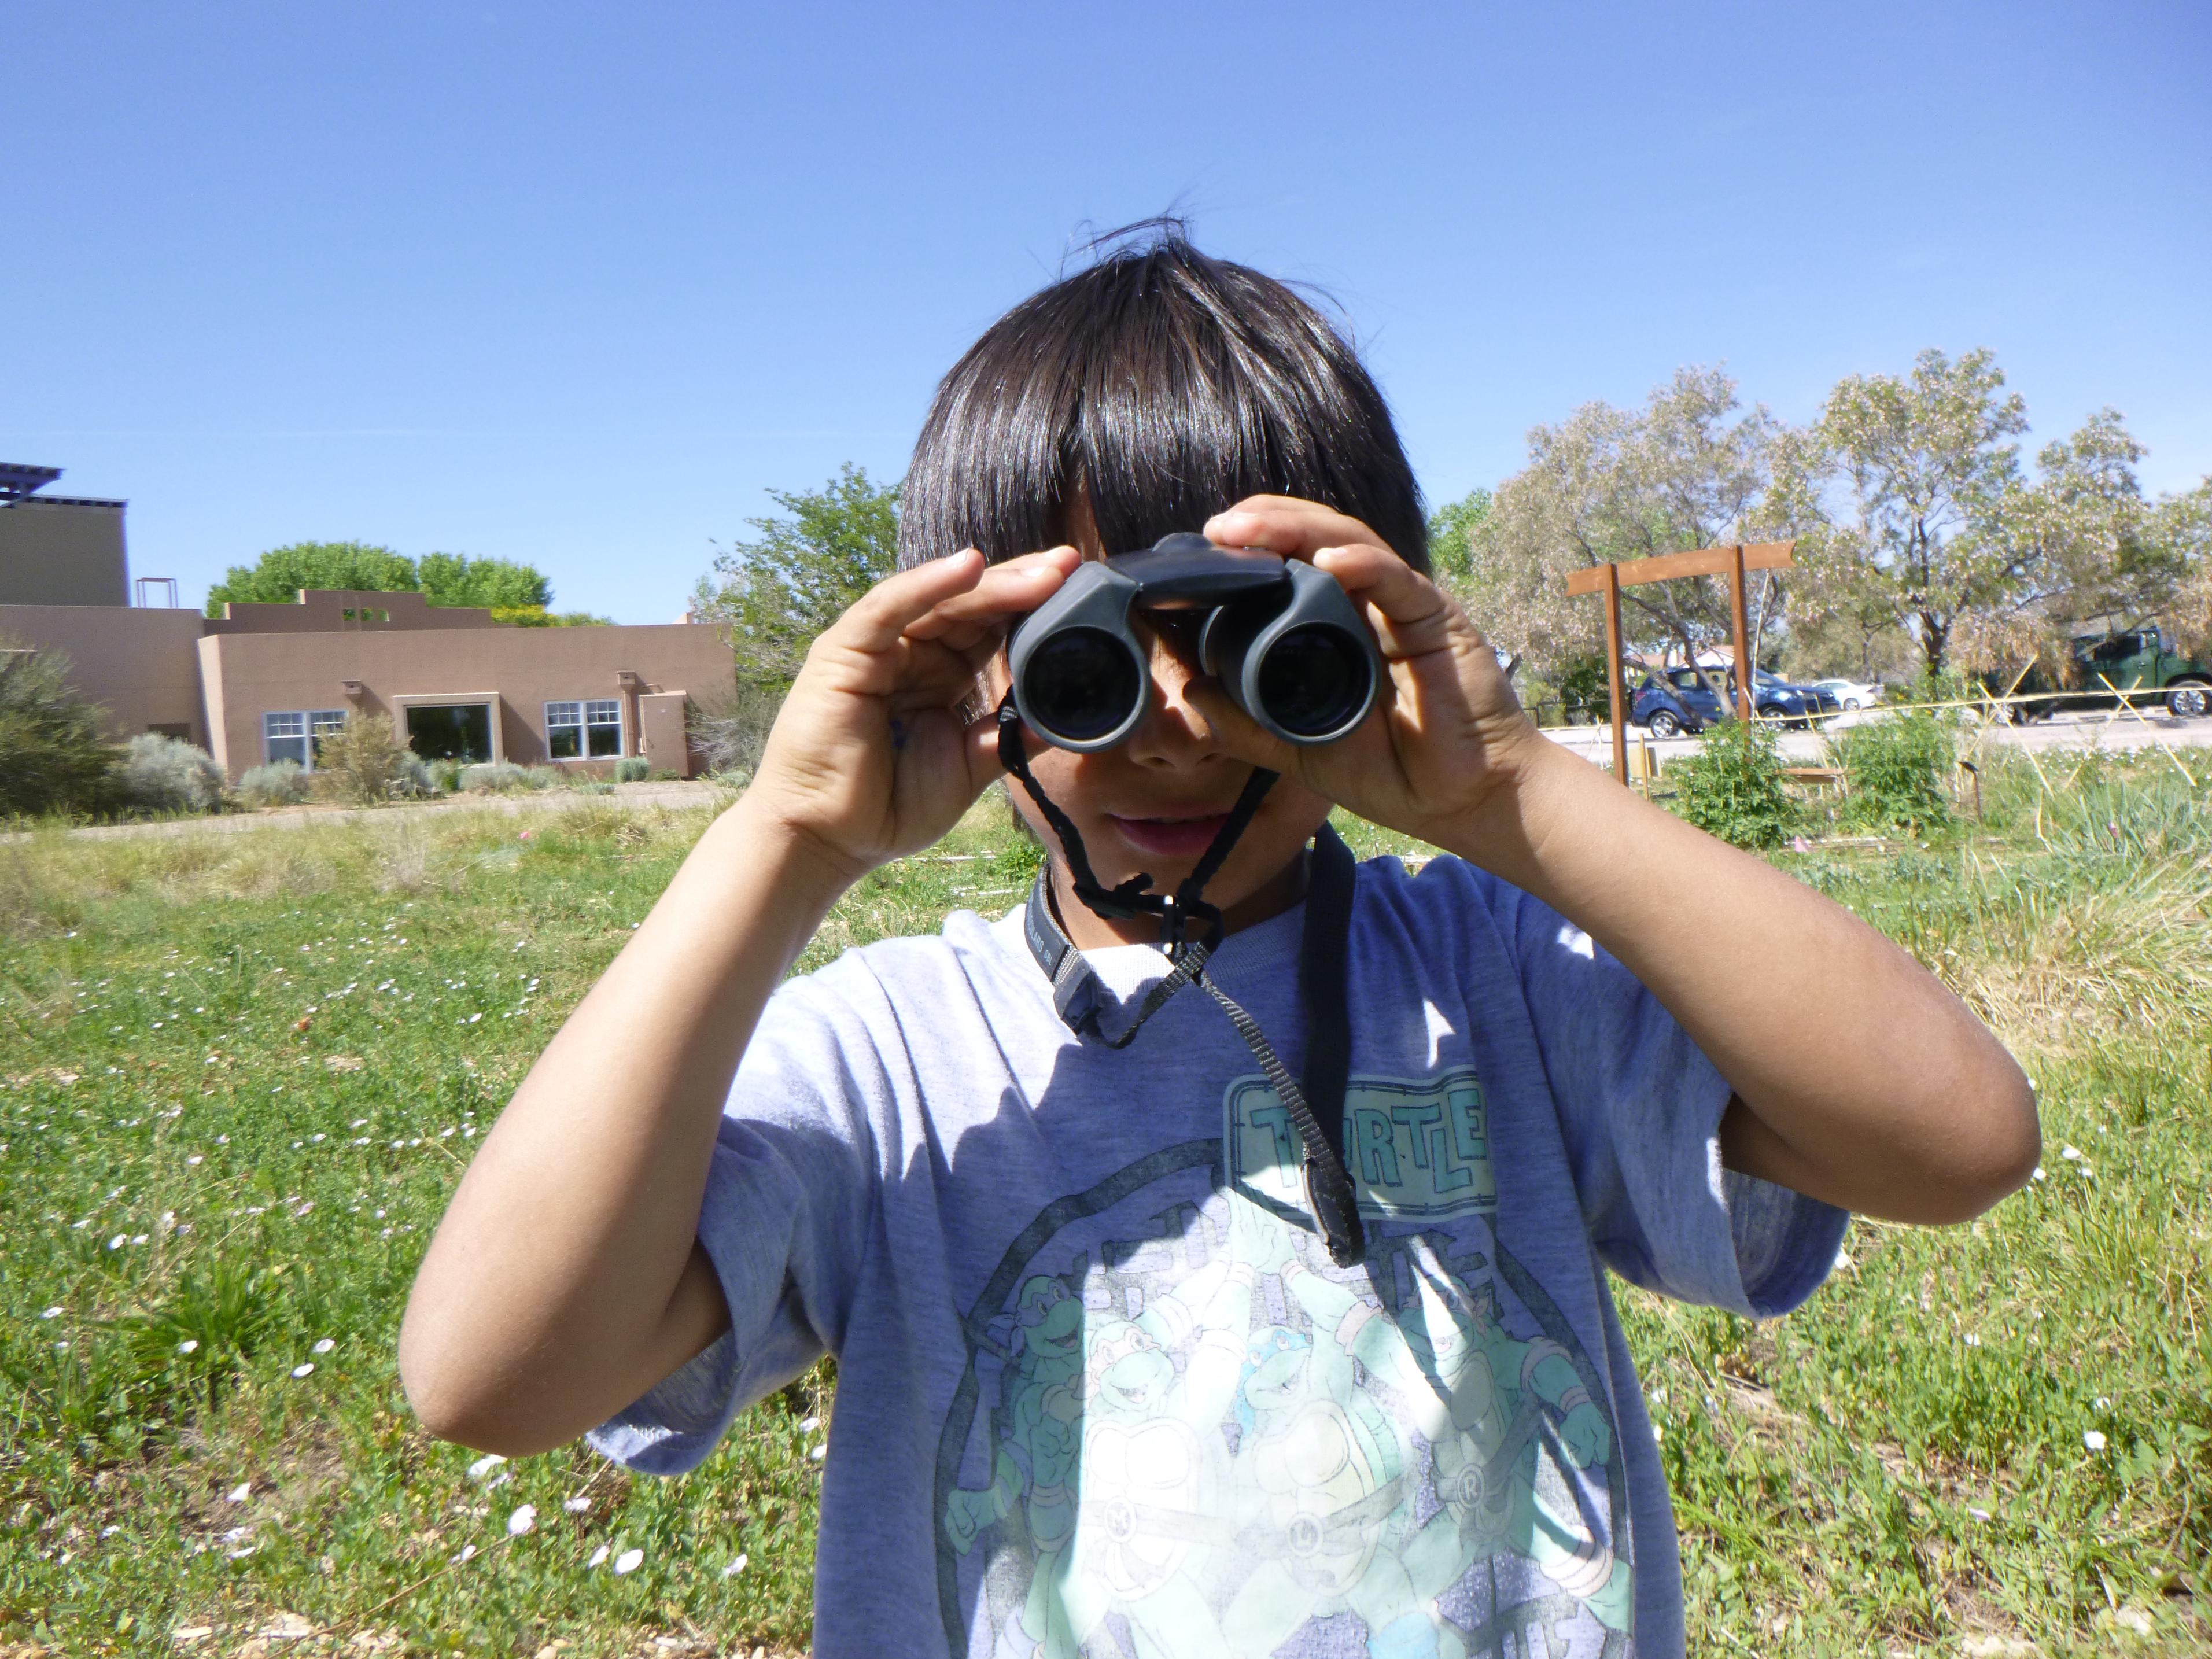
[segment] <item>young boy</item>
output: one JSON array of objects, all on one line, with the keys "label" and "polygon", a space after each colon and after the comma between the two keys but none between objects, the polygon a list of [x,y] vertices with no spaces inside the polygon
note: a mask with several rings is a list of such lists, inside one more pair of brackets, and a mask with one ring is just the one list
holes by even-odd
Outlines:
[{"label": "young boy", "polygon": [[[434,1433],[516,1455],[582,1434],[633,1468],[672,1474],[698,1463],[742,1407],[834,1352],[840,1387],[821,1511],[815,1651],[821,1656],[1680,1655],[1680,1577],[1663,1474],[1605,1276],[1760,1316],[1793,1307],[1828,1273],[1850,1211],[1923,1224],[1971,1217],[2024,1180],[2039,1140],[2030,1089],[1995,1039],[1905,953],[1812,890],[1668,816],[1535,733],[1474,624],[1428,579],[1420,500],[1379,393],[1338,335],[1288,289],[1167,236],[1046,289],[995,325],[940,386],[904,489],[902,565],[821,636],[781,713],[759,771],[537,1065],[477,1154],[424,1261],[400,1340],[405,1386]],[[1145,873],[1164,893],[1191,874],[1258,767],[1281,773],[1206,889],[1226,935],[1204,968],[1115,1048],[1169,969],[1147,919],[1094,915],[1027,791],[1016,802],[1050,851],[1048,921],[955,913],[939,938],[888,940],[781,984],[824,914],[860,875],[937,841],[996,776],[1005,630],[1091,559],[1188,531],[1310,562],[1342,585],[1373,629],[1389,673],[1374,714],[1340,742],[1294,748],[1266,733],[1196,669],[1186,629],[1152,628],[1150,706],[1126,743],[1085,754],[1024,742],[1036,784],[1067,817],[1103,887]],[[1284,1090],[1324,1027],[1349,1034],[1340,1146],[1364,1241],[1343,1267],[1316,1226]],[[1443,850],[1416,875],[1385,858],[1358,867],[1340,943],[1321,917],[1332,803]],[[1232,999],[1283,1063],[1272,1073],[1212,992]]]}]

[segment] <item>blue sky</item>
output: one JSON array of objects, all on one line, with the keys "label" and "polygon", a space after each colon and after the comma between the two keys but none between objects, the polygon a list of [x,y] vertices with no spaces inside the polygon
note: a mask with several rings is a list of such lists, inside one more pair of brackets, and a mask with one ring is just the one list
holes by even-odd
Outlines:
[{"label": "blue sky", "polygon": [[0,140],[12,201],[0,242],[0,459],[65,466],[63,490],[129,497],[133,571],[178,576],[191,604],[228,565],[296,538],[343,538],[533,561],[554,578],[557,603],[641,622],[673,618],[692,580],[775,488],[814,487],[848,459],[895,478],[936,377],[991,319],[1058,271],[1073,238],[1179,204],[1207,247],[1333,291],[1385,386],[1432,501],[1499,479],[1522,463],[1525,430],[1592,398],[1633,402],[1682,363],[1725,361],[1749,397],[1801,421],[1843,373],[1904,370],[1921,347],[1992,347],[2045,440],[2110,402],[2150,447],[2146,483],[2185,488],[2212,465],[2212,13],[2200,3],[1589,7],[531,5],[230,3],[218,7],[15,0],[0,67]]}]

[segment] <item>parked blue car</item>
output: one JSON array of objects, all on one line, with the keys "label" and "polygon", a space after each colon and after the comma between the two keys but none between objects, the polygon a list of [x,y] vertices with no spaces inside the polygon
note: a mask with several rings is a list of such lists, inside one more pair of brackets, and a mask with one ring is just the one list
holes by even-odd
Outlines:
[{"label": "parked blue car", "polygon": [[[1732,675],[1709,671],[1705,678],[1723,696],[1701,683],[1697,671],[1684,666],[1645,678],[1635,691],[1629,718],[1662,738],[1696,732],[1734,716],[1735,687]],[[1763,718],[1801,725],[1839,710],[1838,698],[1820,688],[1790,684],[1761,669],[1754,676],[1756,713]]]}]

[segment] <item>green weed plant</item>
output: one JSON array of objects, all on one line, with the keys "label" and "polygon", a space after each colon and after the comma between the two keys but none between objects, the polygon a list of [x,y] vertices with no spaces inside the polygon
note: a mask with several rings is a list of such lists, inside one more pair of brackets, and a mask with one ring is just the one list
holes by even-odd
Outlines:
[{"label": "green weed plant", "polygon": [[1673,787],[1673,809],[1693,825],[1738,847],[1757,849],[1778,848],[1798,829],[1802,813],[1785,787],[1778,742],[1768,725],[1731,720],[1710,728],[1696,752],[1668,763],[1665,776]]},{"label": "green weed plant", "polygon": [[1846,785],[1841,818],[1845,826],[1877,831],[1899,830],[1916,835],[1946,825],[1952,817],[1950,783],[1956,757],[1952,727],[1936,714],[1925,710],[1882,716],[1835,733],[1827,740],[1832,763],[1843,770]]}]

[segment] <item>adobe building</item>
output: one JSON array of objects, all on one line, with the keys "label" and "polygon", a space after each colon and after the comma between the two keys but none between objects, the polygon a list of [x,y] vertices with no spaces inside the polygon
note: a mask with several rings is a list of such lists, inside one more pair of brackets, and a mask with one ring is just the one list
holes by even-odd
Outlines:
[{"label": "adobe building", "polygon": [[[179,608],[131,604],[121,527],[125,503],[31,495],[59,474],[55,469],[0,466],[0,647],[58,652],[69,658],[71,680],[119,739],[150,730],[203,745],[233,779],[268,761],[290,758],[313,769],[318,738],[356,712],[384,715],[425,759],[500,760],[609,774],[618,757],[641,757],[656,769],[689,777],[700,769],[689,742],[687,711],[696,699],[718,701],[733,688],[733,657],[720,629],[707,624],[528,627],[495,622],[487,610],[430,606],[420,593],[303,591],[294,604],[228,604],[218,619]],[[160,579],[140,580],[142,601]]]}]

